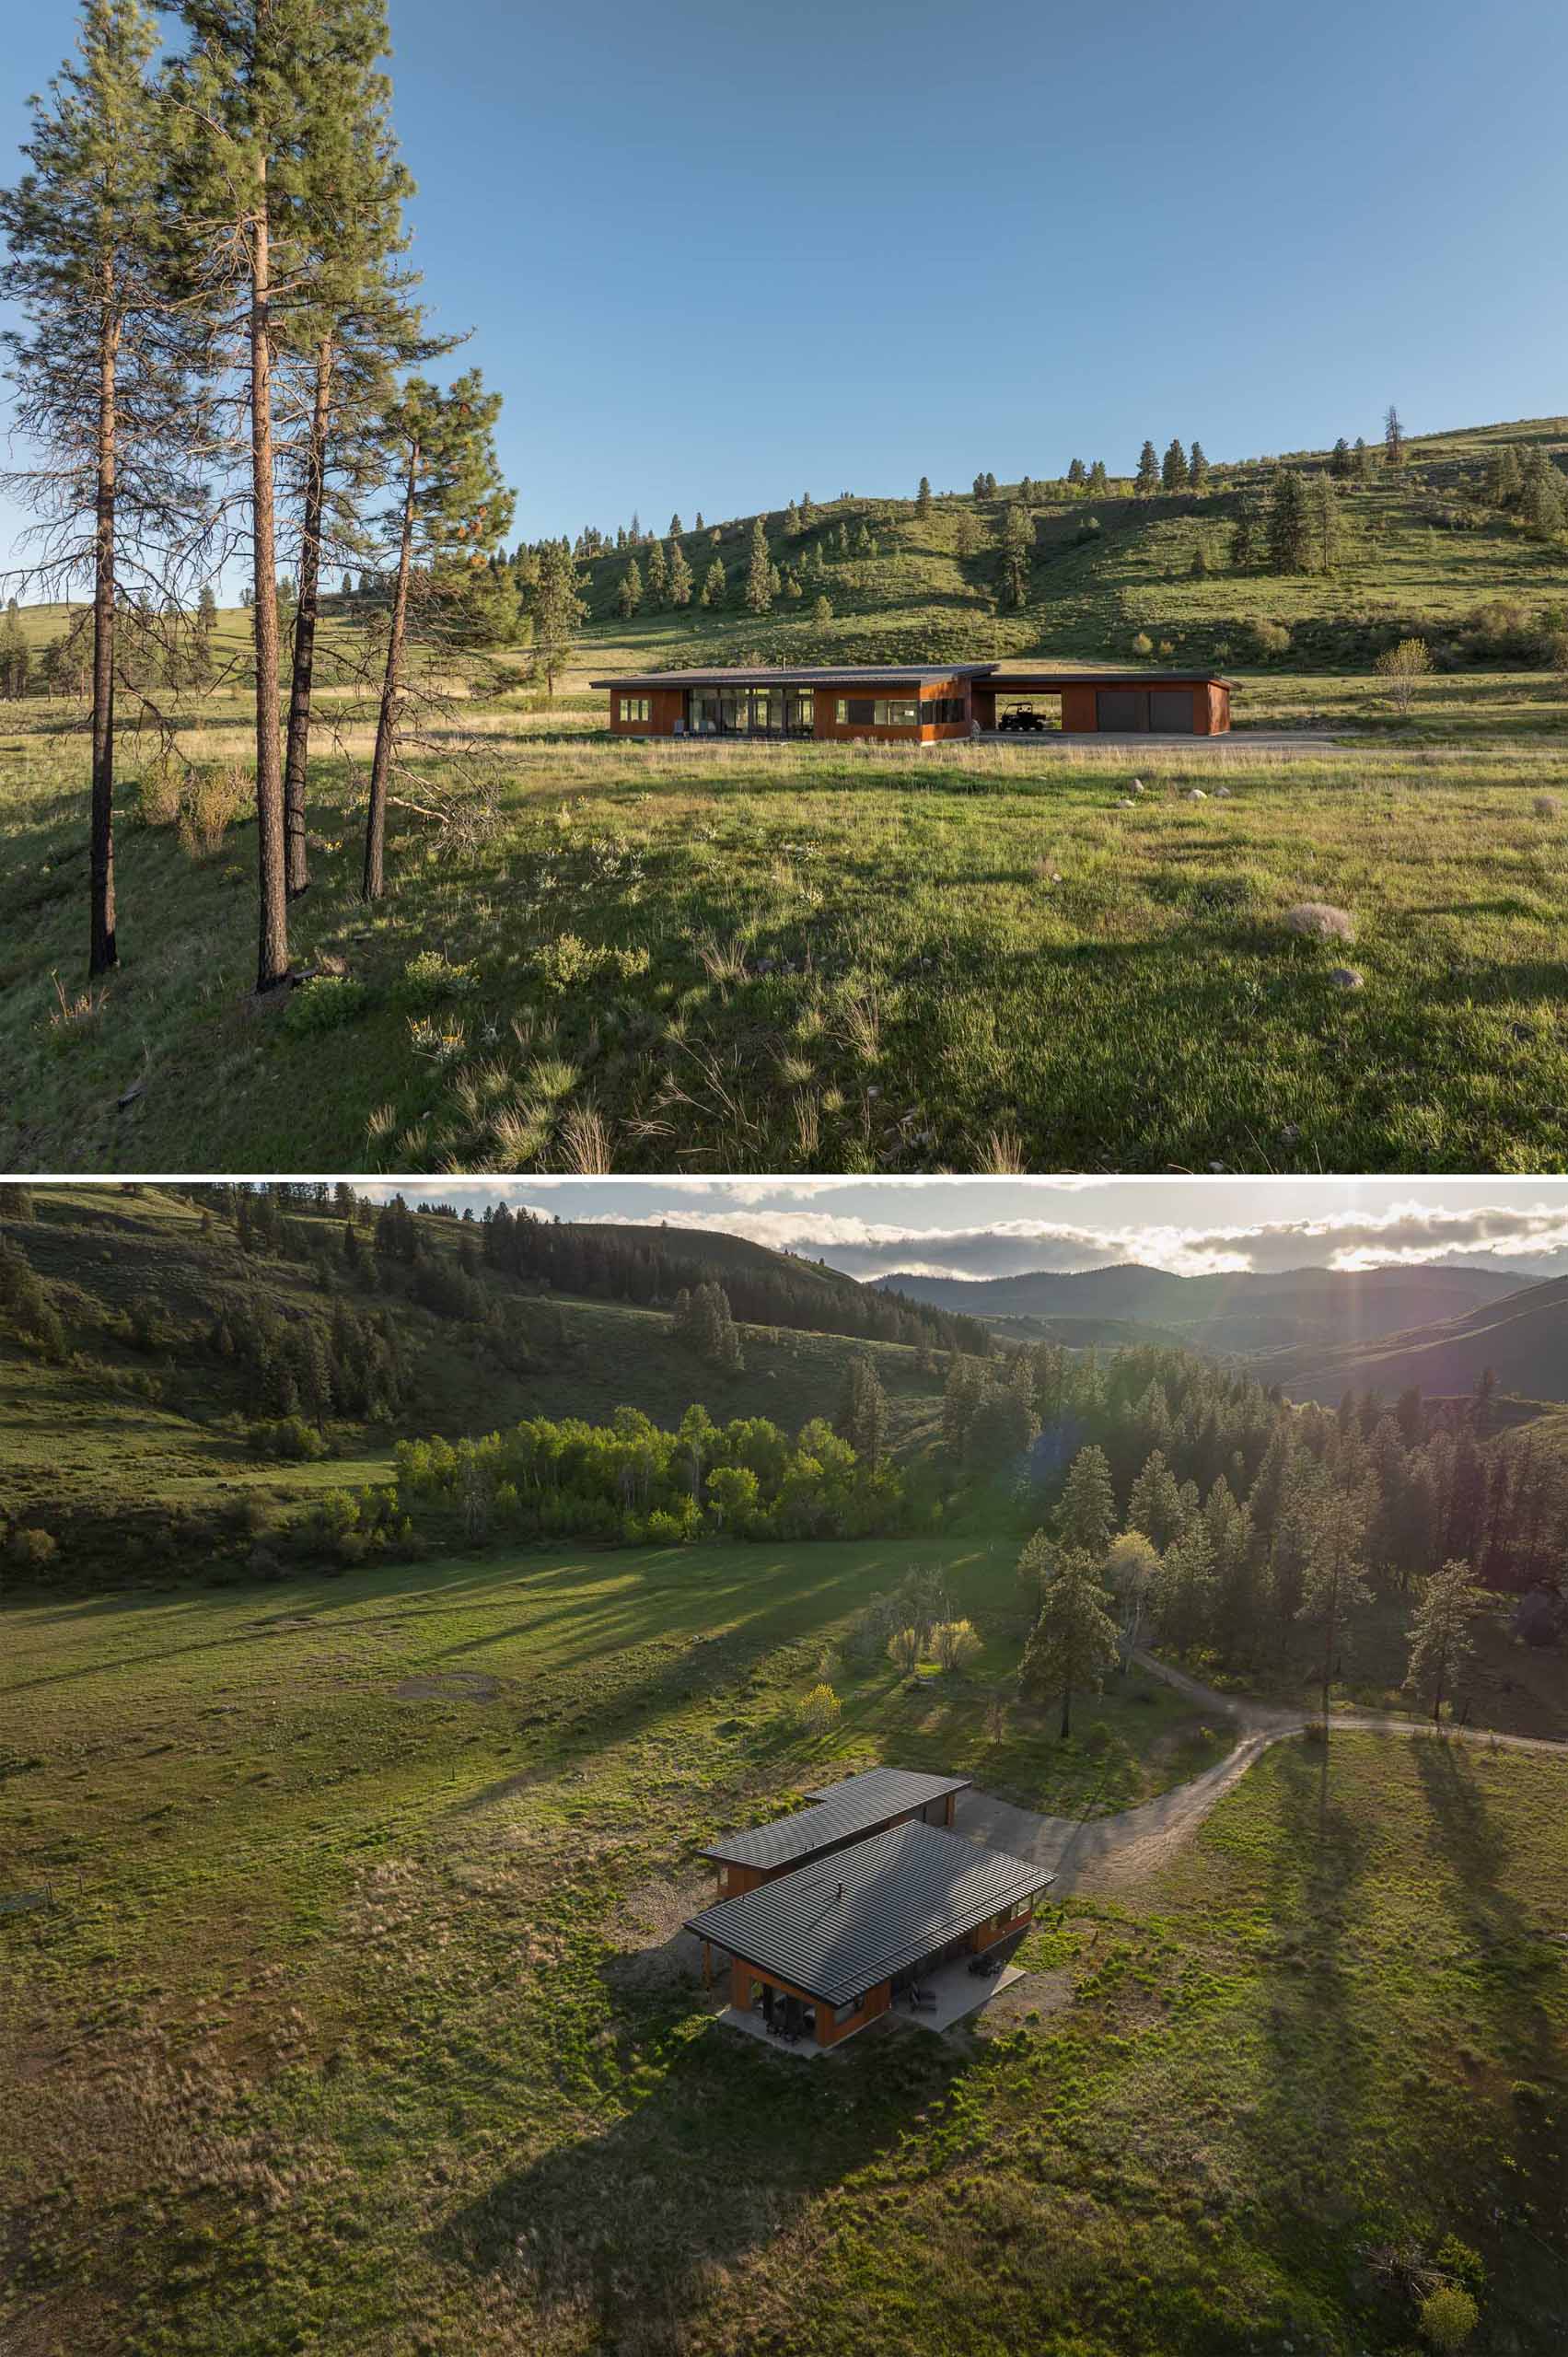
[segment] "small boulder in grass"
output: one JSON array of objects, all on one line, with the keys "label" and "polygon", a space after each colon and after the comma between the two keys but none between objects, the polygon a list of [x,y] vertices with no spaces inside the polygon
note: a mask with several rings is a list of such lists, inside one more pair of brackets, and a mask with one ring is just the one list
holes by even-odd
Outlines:
[{"label": "small boulder in grass", "polygon": [[1200,802],[1208,798],[1205,790],[1200,787],[1194,786],[1189,789],[1185,798],[1192,802]]},{"label": "small boulder in grass", "polygon": [[1143,795],[1146,790],[1144,782],[1140,779],[1134,779],[1132,783],[1131,791],[1133,795]]},{"label": "small boulder in grass", "polygon": [[1215,787],[1215,798],[1232,798],[1232,790],[1226,785],[1222,784]]},{"label": "small boulder in grass", "polygon": [[1539,818],[1549,819],[1560,815],[1562,804],[1559,796],[1549,793],[1541,793],[1535,796],[1533,804],[1534,814]]},{"label": "small boulder in grass", "polygon": [[1283,922],[1286,930],[1302,937],[1322,941],[1337,940],[1349,942],[1354,938],[1355,922],[1349,912],[1326,903],[1302,902],[1295,905],[1285,912]]},{"label": "small boulder in grass", "polygon": [[1360,991],[1365,985],[1365,979],[1361,972],[1346,965],[1332,969],[1329,978],[1331,984],[1340,991],[1349,993]]}]

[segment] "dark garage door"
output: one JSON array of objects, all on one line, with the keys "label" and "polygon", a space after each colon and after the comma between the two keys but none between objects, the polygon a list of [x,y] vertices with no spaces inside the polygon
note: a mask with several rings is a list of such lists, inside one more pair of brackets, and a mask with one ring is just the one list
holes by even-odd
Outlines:
[{"label": "dark garage door", "polygon": [[1150,727],[1154,732],[1170,734],[1194,734],[1194,704],[1192,690],[1153,690],[1150,696]]},{"label": "dark garage door", "polygon": [[1145,730],[1148,726],[1147,698],[1144,691],[1132,690],[1101,690],[1097,692],[1097,718],[1098,731],[1113,733],[1132,733]]}]

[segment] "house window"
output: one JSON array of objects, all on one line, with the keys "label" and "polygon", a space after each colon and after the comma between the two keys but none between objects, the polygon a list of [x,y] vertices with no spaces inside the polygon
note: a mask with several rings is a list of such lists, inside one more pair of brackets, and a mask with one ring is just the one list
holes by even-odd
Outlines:
[{"label": "house window", "polygon": [[839,698],[837,702],[837,718],[839,726],[911,726],[918,725],[921,713],[918,702],[912,699],[859,698]]},{"label": "house window", "polygon": [[648,723],[651,717],[651,699],[647,697],[632,697],[622,696],[620,700],[620,717],[622,723]]},{"label": "house window", "polygon": [[1033,1901],[1031,1896],[1026,1896],[1015,1901],[1010,1910],[1010,1919],[1015,1922],[1031,1913]]},{"label": "house window", "polygon": [[938,697],[922,705],[921,719],[925,725],[947,725],[960,723],[964,717],[962,698]]}]

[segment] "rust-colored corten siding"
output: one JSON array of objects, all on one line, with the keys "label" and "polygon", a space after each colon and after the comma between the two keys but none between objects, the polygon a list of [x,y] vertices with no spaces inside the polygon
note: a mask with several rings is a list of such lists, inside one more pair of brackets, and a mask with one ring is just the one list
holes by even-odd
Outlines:
[{"label": "rust-colored corten siding", "polygon": [[1031,1897],[1025,1913],[1015,1915],[1009,1910],[987,1920],[978,1926],[970,1936],[970,1945],[976,1952],[982,1952],[1011,1932],[1022,1929],[1032,1921],[1034,1901]]},{"label": "rust-colored corten siding", "polygon": [[1061,727],[1063,733],[1097,733],[1098,725],[1098,715],[1097,689],[1093,684],[1081,687],[1064,687],[1062,692]]},{"label": "rust-colored corten siding", "polygon": [[891,2003],[891,1980],[885,1980],[866,1992],[865,2003],[855,2014],[841,2023],[834,2019],[834,2010],[796,1987],[738,1958],[731,1966],[731,2002],[739,2012],[750,2011],[752,1983],[761,1982],[786,1996],[793,1995],[814,2009],[816,2042],[820,2046],[831,2046],[846,2038],[889,2009]]},{"label": "rust-colored corten siding", "polygon": [[[1227,733],[1231,725],[1229,687],[1217,682],[1208,682],[1206,692],[1206,724],[1202,717],[1197,722],[1199,733]],[[1198,693],[1201,698],[1203,692],[1201,689]]]},{"label": "rust-colored corten siding", "polygon": [[[685,717],[685,691],[680,689],[632,691],[610,691],[610,724],[613,734],[625,736],[673,736]],[[623,720],[621,716],[623,701],[636,702],[645,695],[649,706],[648,720]]]},{"label": "rust-colored corten siding", "polygon": [[[920,691],[922,719],[919,732],[921,742],[937,742],[967,737],[970,732],[970,720],[968,714],[967,682],[960,677],[933,686],[928,683]],[[937,699],[956,699],[964,702],[964,714],[958,721],[937,722],[926,719],[927,709]]]}]

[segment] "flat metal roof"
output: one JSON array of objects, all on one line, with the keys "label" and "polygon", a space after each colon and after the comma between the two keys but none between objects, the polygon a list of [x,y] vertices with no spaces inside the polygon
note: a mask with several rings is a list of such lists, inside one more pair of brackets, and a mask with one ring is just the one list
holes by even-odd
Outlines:
[{"label": "flat metal roof", "polygon": [[717,1863],[768,1867],[809,1858],[835,1843],[880,1829],[901,1814],[970,1787],[971,1779],[880,1767],[807,1794],[814,1805],[778,1820],[724,1838],[698,1853]]},{"label": "flat metal roof", "polygon": [[1055,1876],[1047,1869],[971,1842],[950,1831],[913,1823],[898,1827],[688,1918],[686,1929],[820,2002],[836,2006],[874,1988],[1017,1901],[1047,1887]]},{"label": "flat metal roof", "polygon": [[796,683],[805,685],[859,685],[948,680],[967,676],[965,667],[955,664],[937,666],[913,664],[905,666],[820,667],[745,667],[675,669],[659,672],[617,675],[589,681],[593,689],[654,689],[674,687],[766,687]]},{"label": "flat metal roof", "polygon": [[737,667],[619,674],[590,680],[593,690],[648,690],[674,687],[746,687],[889,684],[967,679],[974,684],[1006,689],[1058,690],[1070,685],[1141,686],[1212,684],[1233,688],[1237,683],[1220,675],[1195,669],[1183,670],[1088,668],[1049,668],[1034,665],[957,663],[836,667]]}]

